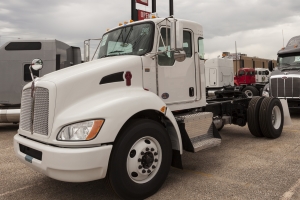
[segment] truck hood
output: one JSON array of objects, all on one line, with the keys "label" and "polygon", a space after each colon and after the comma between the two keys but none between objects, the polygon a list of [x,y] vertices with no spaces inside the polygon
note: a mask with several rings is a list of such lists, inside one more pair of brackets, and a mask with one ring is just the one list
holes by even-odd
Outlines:
[{"label": "truck hood", "polygon": [[300,75],[300,71],[296,69],[292,69],[290,70],[286,69],[282,71],[283,70],[276,69],[278,70],[276,70],[271,73],[271,79],[272,77],[272,76],[279,75],[294,75],[298,76]]},{"label": "truck hood", "polygon": [[61,83],[66,82],[72,79],[82,79],[80,78],[86,74],[98,77],[99,81],[103,75],[106,75],[115,72],[123,71],[127,69],[125,64],[123,63],[131,62],[140,63],[142,59],[138,56],[124,55],[126,56],[117,56],[104,58],[77,65],[67,68],[61,69],[61,70],[50,73],[38,79],[38,81],[50,81],[56,84],[60,84]]}]

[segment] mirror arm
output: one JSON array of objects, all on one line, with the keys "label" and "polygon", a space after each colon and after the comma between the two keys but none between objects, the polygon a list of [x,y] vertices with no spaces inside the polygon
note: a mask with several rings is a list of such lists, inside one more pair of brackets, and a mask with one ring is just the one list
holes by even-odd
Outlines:
[{"label": "mirror arm", "polygon": [[32,64],[30,64],[29,68],[32,80],[33,81],[34,81],[34,77],[32,71]]}]

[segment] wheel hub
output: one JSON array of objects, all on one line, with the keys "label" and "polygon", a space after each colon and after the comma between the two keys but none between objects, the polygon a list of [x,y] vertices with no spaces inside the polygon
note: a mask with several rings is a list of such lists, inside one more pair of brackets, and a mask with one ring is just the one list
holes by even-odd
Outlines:
[{"label": "wheel hub", "polygon": [[275,129],[278,129],[280,127],[281,123],[281,112],[278,106],[274,106],[272,110],[271,119],[272,124]]},{"label": "wheel hub", "polygon": [[245,93],[248,98],[254,97],[253,96],[253,95],[252,91],[248,90],[247,90],[243,93]]},{"label": "wheel hub", "polygon": [[161,152],[161,147],[157,140],[154,138],[148,136],[140,139],[133,145],[128,153],[127,160],[127,172],[130,178],[137,183],[145,183],[151,180],[155,175],[159,169],[161,162],[162,157]]},{"label": "wheel hub", "polygon": [[143,168],[147,169],[151,167],[154,161],[154,157],[153,153],[149,152],[146,152],[142,158],[141,165],[142,163]]}]

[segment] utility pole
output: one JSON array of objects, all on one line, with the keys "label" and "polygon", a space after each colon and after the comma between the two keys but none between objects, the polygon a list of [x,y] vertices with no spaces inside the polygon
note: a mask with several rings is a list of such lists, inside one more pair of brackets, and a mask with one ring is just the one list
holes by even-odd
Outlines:
[{"label": "utility pole", "polygon": [[135,21],[138,21],[137,16],[136,4],[136,0],[131,0],[131,19]]}]

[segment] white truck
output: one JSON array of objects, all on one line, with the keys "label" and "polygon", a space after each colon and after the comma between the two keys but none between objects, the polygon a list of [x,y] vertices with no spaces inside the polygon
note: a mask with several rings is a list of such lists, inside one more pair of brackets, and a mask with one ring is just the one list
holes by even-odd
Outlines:
[{"label": "white truck", "polygon": [[271,74],[269,70],[264,68],[256,68],[255,71],[255,82],[258,83],[263,83],[261,84],[267,83],[269,82],[269,78]]},{"label": "white truck", "polygon": [[[167,178],[170,166],[182,168],[181,156],[185,151],[194,153],[207,148],[220,145],[221,138],[218,132],[225,124],[234,124],[245,127],[247,121],[251,133],[259,137],[278,138],[281,134],[284,123],[290,117],[284,99],[256,97],[252,99],[242,97],[241,92],[225,90],[217,91],[218,97],[206,101],[203,36],[202,26],[194,22],[171,17],[150,19],[132,23],[112,29],[103,35],[97,60],[60,70],[35,79],[23,88],[22,96],[20,124],[18,132],[14,138],[14,150],[17,157],[28,166],[54,179],[70,182],[83,182],[106,178],[116,193],[123,199],[144,199],[157,192]],[[32,62],[32,69],[39,70],[42,66],[42,60],[37,59]]]}]

